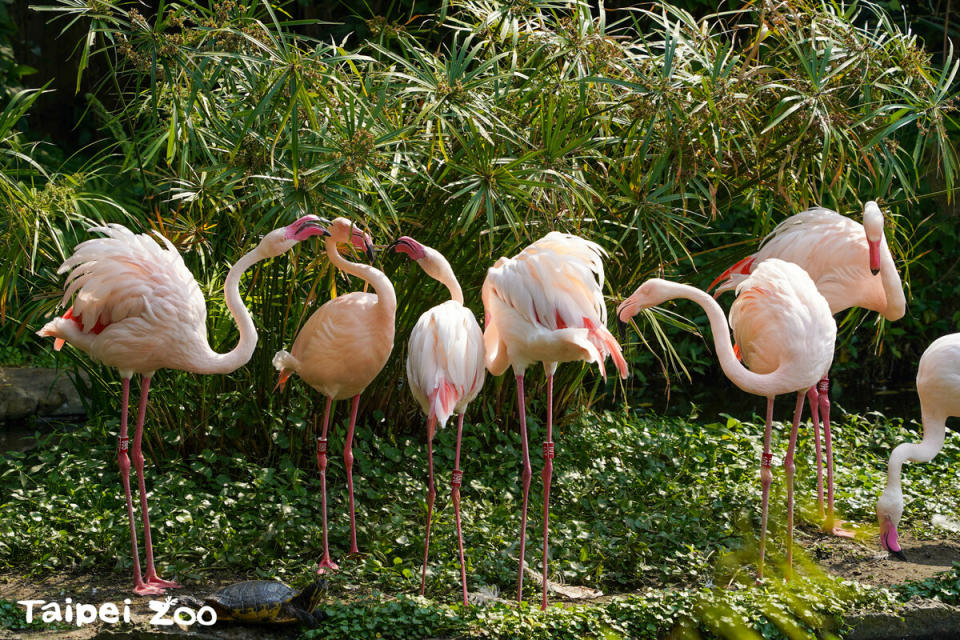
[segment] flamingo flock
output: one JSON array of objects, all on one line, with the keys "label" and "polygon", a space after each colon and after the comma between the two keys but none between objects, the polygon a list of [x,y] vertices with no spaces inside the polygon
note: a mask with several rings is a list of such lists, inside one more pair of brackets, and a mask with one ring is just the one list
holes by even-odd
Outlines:
[{"label": "flamingo flock", "polygon": [[[322,420],[314,416],[323,547],[317,573],[337,571],[328,540],[327,495],[328,436],[335,400],[352,399],[343,455],[348,491],[351,554],[358,553],[352,450],[360,396],[385,366],[394,348],[397,296],[388,276],[375,266],[346,260],[339,247],[347,244],[375,260],[373,238],[349,220],[306,216],[271,232],[229,270],[224,287],[226,303],[238,326],[239,342],[229,353],[215,353],[206,340],[204,296],[172,243],[160,235],[135,234],[117,223],[89,229],[104,236],[80,243],[58,271],[68,273],[62,303],[68,311],[44,325],[37,334],[54,338],[57,351],[66,342],[119,371],[122,384],[121,417],[117,455],[130,528],[134,594],[155,595],[180,585],[158,577],[151,541],[141,445],[151,377],[161,367],[208,374],[233,372],[252,358],[258,334],[239,292],[241,274],[257,262],[278,256],[313,236],[325,237],[325,254],[334,267],[359,278],[374,291],[341,294],[318,308],[303,325],[288,351],[278,351],[273,358],[281,390],[293,373],[326,398]],[[742,390],[766,398],[766,418],[760,462],[761,508],[758,579],[762,580],[772,465],[771,439],[774,396],[797,393],[784,467],[787,483],[787,575],[792,559],[795,453],[804,399],[810,403],[817,455],[818,499],[826,531],[846,536],[835,515],[828,376],[837,332],[833,315],[855,306],[876,311],[891,321],[902,317],[906,308],[902,285],[883,233],[883,215],[875,202],[867,202],[862,225],[830,210],[815,208],[785,219],[761,244],[759,250],[723,272],[707,289],[737,292],[728,317],[708,291],[660,279],[647,280],[618,306],[617,319],[624,323],[640,311],[679,297],[697,303],[707,314],[719,363],[726,376]],[[461,520],[461,446],[466,410],[482,389],[487,372],[497,377],[511,368],[515,377],[522,458],[518,601],[522,601],[529,494],[532,478],[523,380],[529,365],[542,364],[545,375],[546,432],[543,444],[542,567],[541,609],[548,607],[549,507],[556,444],[553,440],[553,377],[560,362],[595,363],[604,379],[608,356],[622,379],[629,373],[620,345],[607,328],[602,246],[575,235],[552,231],[511,258],[501,257],[488,271],[480,292],[485,317],[482,330],[446,257],[406,235],[395,240],[387,250],[408,256],[429,277],[446,286],[450,299],[422,312],[408,339],[406,369],[409,389],[426,416],[427,509],[420,593],[425,591],[436,486],[432,438],[457,413],[456,451],[450,483],[457,532],[462,602],[468,604],[467,576]],[[904,507],[899,475],[904,461],[930,461],[943,445],[945,418],[960,414],[960,333],[936,340],[921,358],[917,382],[924,427],[922,442],[897,446],[890,457],[887,486],[876,505],[883,549],[902,557],[897,528]],[[147,573],[141,573],[130,479],[131,456],[138,480]],[[127,430],[130,379],[141,375],[141,390],[132,449]],[[822,420],[826,449],[827,505],[824,500],[819,426]]]}]

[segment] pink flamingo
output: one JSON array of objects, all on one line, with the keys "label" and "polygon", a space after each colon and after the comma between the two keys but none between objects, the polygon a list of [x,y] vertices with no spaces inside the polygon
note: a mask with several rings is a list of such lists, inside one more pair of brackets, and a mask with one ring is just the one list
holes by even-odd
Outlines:
[{"label": "pink flamingo", "polygon": [[[308,237],[327,233],[316,216],[304,216],[291,225],[269,232],[255,249],[241,257],[228,273],[224,287],[225,301],[239,329],[239,343],[225,355],[212,350],[207,341],[205,300],[200,289],[175,247],[161,235],[165,250],[149,234],[134,234],[119,223],[88,229],[108,236],[84,241],[58,269],[58,274],[70,270],[62,305],[76,294],[72,305],[63,316],[47,323],[36,334],[55,338],[54,349],[59,350],[66,341],[100,362],[119,369],[122,380],[122,396],[118,459],[125,494],[130,529],[134,577],[134,592],[140,595],[156,595],[181,585],[159,578],[154,565],[141,442],[151,377],[158,368],[169,368],[207,374],[233,372],[250,360],[259,336],[238,290],[242,273],[259,261],[280,255]],[[131,453],[138,477],[146,553],[147,573],[141,577],[129,475],[127,421],[130,380],[135,373],[141,374],[141,392],[134,440]]]},{"label": "pink flamingo", "polygon": [[[899,319],[905,314],[905,298],[900,278],[884,235],[884,217],[876,202],[870,201],[864,205],[863,224],[824,208],[813,208],[790,217],[779,224],[762,242],[758,251],[733,265],[712,282],[708,290],[719,283],[714,296],[733,289],[760,263],[769,258],[777,258],[797,264],[807,271],[828,303],[833,315],[855,306],[876,311],[892,322]],[[847,537],[853,535],[841,527],[834,514],[833,454],[830,421],[829,379],[826,374],[808,393],[813,423],[817,459],[819,517],[824,518],[823,468],[821,451],[819,421],[823,421],[827,460],[827,506],[825,529],[835,535]]]},{"label": "pink flamingo", "polygon": [[429,470],[427,502],[428,508],[423,567],[420,594],[424,595],[433,506],[435,497],[432,442],[438,423],[442,428],[454,412],[458,413],[457,436],[451,486],[458,540],[463,605],[468,606],[459,495],[463,474],[459,467],[464,415],[468,404],[477,396],[485,380],[483,335],[473,313],[463,303],[463,293],[449,262],[439,252],[405,235],[390,245],[396,252],[404,253],[417,262],[426,274],[445,285],[452,298],[422,313],[409,337],[406,370],[411,391],[427,417],[427,446]]},{"label": "pink flamingo", "polygon": [[273,364],[280,372],[278,387],[282,389],[290,375],[295,372],[309,385],[327,398],[321,435],[317,438],[317,458],[321,477],[323,537],[324,551],[318,570],[320,574],[338,569],[329,554],[326,497],[327,435],[333,401],[352,398],[351,414],[343,453],[348,483],[351,538],[350,554],[359,553],[356,537],[352,444],[360,395],[383,368],[393,348],[396,298],[393,286],[384,273],[372,266],[349,262],[341,256],[337,248],[337,243],[349,243],[367,253],[372,262],[374,253],[371,237],[344,218],[338,218],[329,224],[325,247],[331,263],[346,273],[360,278],[373,286],[375,293],[353,292],[332,299],[316,310],[300,330],[289,353],[281,350],[274,355]]},{"label": "pink flamingo", "polygon": [[887,486],[878,500],[876,507],[881,532],[880,539],[883,547],[902,560],[906,560],[899,543],[897,527],[904,509],[901,481],[901,470],[904,462],[930,462],[943,446],[945,438],[945,422],[948,417],[960,415],[960,333],[955,333],[937,339],[926,350],[920,359],[917,377],[917,389],[921,404],[923,435],[920,443],[902,443],[894,449],[889,459]]},{"label": "pink flamingo", "polygon": [[805,392],[826,373],[832,361],[836,331],[836,326],[827,303],[805,271],[797,265],[773,258],[760,263],[737,287],[738,295],[730,311],[730,324],[747,370],[739,360],[731,344],[727,322],[720,307],[710,295],[694,287],[655,279],[646,281],[618,307],[619,319],[625,322],[639,311],[676,298],[688,299],[700,305],[708,316],[720,365],[727,377],[743,391],[767,397],[766,425],[761,463],[762,509],[758,578],[762,580],[769,490],[772,479],[770,446],[774,396],[797,391],[797,400],[784,468],[787,476],[788,519],[787,574],[789,578],[792,565],[794,452]]},{"label": "pink flamingo", "polygon": [[622,355],[620,345],[605,326],[607,316],[602,293],[604,250],[597,244],[569,234],[552,232],[527,247],[514,258],[501,258],[488,271],[482,290],[486,327],[484,334],[486,366],[493,375],[500,375],[511,365],[516,376],[518,405],[523,454],[522,486],[523,490],[520,541],[520,565],[518,581],[518,602],[522,600],[527,510],[531,472],[526,425],[523,380],[526,367],[537,362],[543,363],[547,379],[547,433],[543,448],[544,457],[543,554],[543,588],[541,608],[547,609],[547,595],[549,498],[554,452],[552,437],[552,413],[553,377],[558,363],[581,360],[597,364],[605,378],[604,359],[610,355],[623,378],[627,377],[627,364]]}]

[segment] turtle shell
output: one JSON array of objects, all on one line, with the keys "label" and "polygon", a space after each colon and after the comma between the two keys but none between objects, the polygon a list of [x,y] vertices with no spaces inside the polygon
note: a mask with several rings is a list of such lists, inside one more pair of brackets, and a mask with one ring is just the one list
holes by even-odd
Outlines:
[{"label": "turtle shell", "polygon": [[231,584],[209,595],[206,599],[207,603],[220,610],[232,619],[250,622],[265,621],[278,622],[293,621],[286,613],[281,616],[285,605],[291,601],[298,593],[286,584],[274,581],[256,580]]}]

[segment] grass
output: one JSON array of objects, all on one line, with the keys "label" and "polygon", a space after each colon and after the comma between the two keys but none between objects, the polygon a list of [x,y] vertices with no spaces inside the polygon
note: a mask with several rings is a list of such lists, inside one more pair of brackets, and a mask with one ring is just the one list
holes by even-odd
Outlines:
[{"label": "grass", "polygon": [[[795,563],[808,578],[787,590],[753,588],[759,497],[757,474],[761,427],[731,418],[716,422],[608,412],[586,414],[558,431],[551,515],[551,578],[615,593],[642,593],[598,607],[554,611],[547,615],[504,606],[466,612],[456,607],[458,577],[453,514],[446,489],[452,462],[453,430],[441,431],[435,440],[438,495],[426,599],[383,600],[383,594],[413,594],[418,589],[425,513],[425,452],[420,436],[377,440],[368,425],[360,425],[355,448],[360,559],[345,559],[348,525],[342,463],[335,455],[328,470],[331,549],[343,570],[329,579],[330,594],[349,603],[326,608],[341,630],[324,637],[366,637],[355,628],[361,619],[384,620],[400,617],[414,625],[392,637],[428,637],[452,624],[461,634],[491,628],[490,637],[504,637],[511,625],[531,624],[529,637],[562,637],[575,629],[598,636],[612,620],[611,633],[635,637],[634,624],[652,625],[650,634],[672,628],[681,621],[676,612],[696,610],[700,629],[710,631],[711,610],[729,608],[750,628],[760,629],[780,607],[797,615],[794,599],[816,592],[824,601],[811,610],[833,618],[858,599],[891,600],[888,593],[827,579],[802,557]],[[321,550],[319,530],[319,485],[313,465],[297,466],[285,455],[268,468],[234,455],[206,451],[197,457],[148,467],[153,536],[163,574],[202,584],[211,571],[280,578],[297,585],[308,581]],[[35,576],[62,571],[111,567],[122,575],[131,570],[125,512],[115,464],[114,424],[108,422],[46,437],[34,452],[7,454],[0,467],[0,564]],[[497,589],[508,600],[515,590],[519,520],[519,436],[511,429],[468,421],[464,444],[463,519],[470,591]],[[874,501],[884,485],[886,457],[894,443],[915,437],[917,427],[874,414],[836,420],[838,508],[846,518],[872,526]],[[952,535],[925,525],[960,502],[958,442],[948,437],[942,454],[930,464],[906,466],[904,485],[907,504],[901,528],[919,537]],[[812,452],[806,429],[801,435],[797,483],[802,527],[815,523]],[[777,472],[772,496],[768,556],[771,575],[781,570],[785,518],[782,474]],[[540,484],[533,482],[527,563],[539,569]],[[904,593],[956,595],[957,585],[948,577],[908,587]],[[783,458],[785,429],[776,430],[775,465]],[[542,440],[542,424],[530,417],[531,442]],[[336,452],[345,429],[338,424],[330,446]],[[535,602],[537,587],[527,580],[524,598]],[[300,444],[307,436],[293,428],[286,436]],[[541,460],[533,456],[535,480]],[[731,584],[733,592],[713,587]]]}]

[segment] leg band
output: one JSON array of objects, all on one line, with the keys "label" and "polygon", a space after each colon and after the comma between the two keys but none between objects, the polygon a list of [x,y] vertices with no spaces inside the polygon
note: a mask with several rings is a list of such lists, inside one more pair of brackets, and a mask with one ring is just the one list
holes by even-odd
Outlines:
[{"label": "leg band", "polygon": [[317,439],[317,454],[326,454],[328,450],[328,439],[319,437]]},{"label": "leg band", "polygon": [[772,453],[763,453],[761,457],[761,466],[765,468],[771,468],[771,466],[773,455]]},{"label": "leg band", "polygon": [[451,485],[453,489],[458,489],[462,486],[463,472],[459,470],[453,470],[451,478]]},{"label": "leg band", "polygon": [[543,447],[543,454],[545,459],[551,459],[551,460],[555,457],[554,448],[554,442],[544,442]]},{"label": "leg band", "polygon": [[119,437],[118,452],[120,453],[124,453],[128,452],[129,448],[129,437],[123,436],[125,437]]}]

